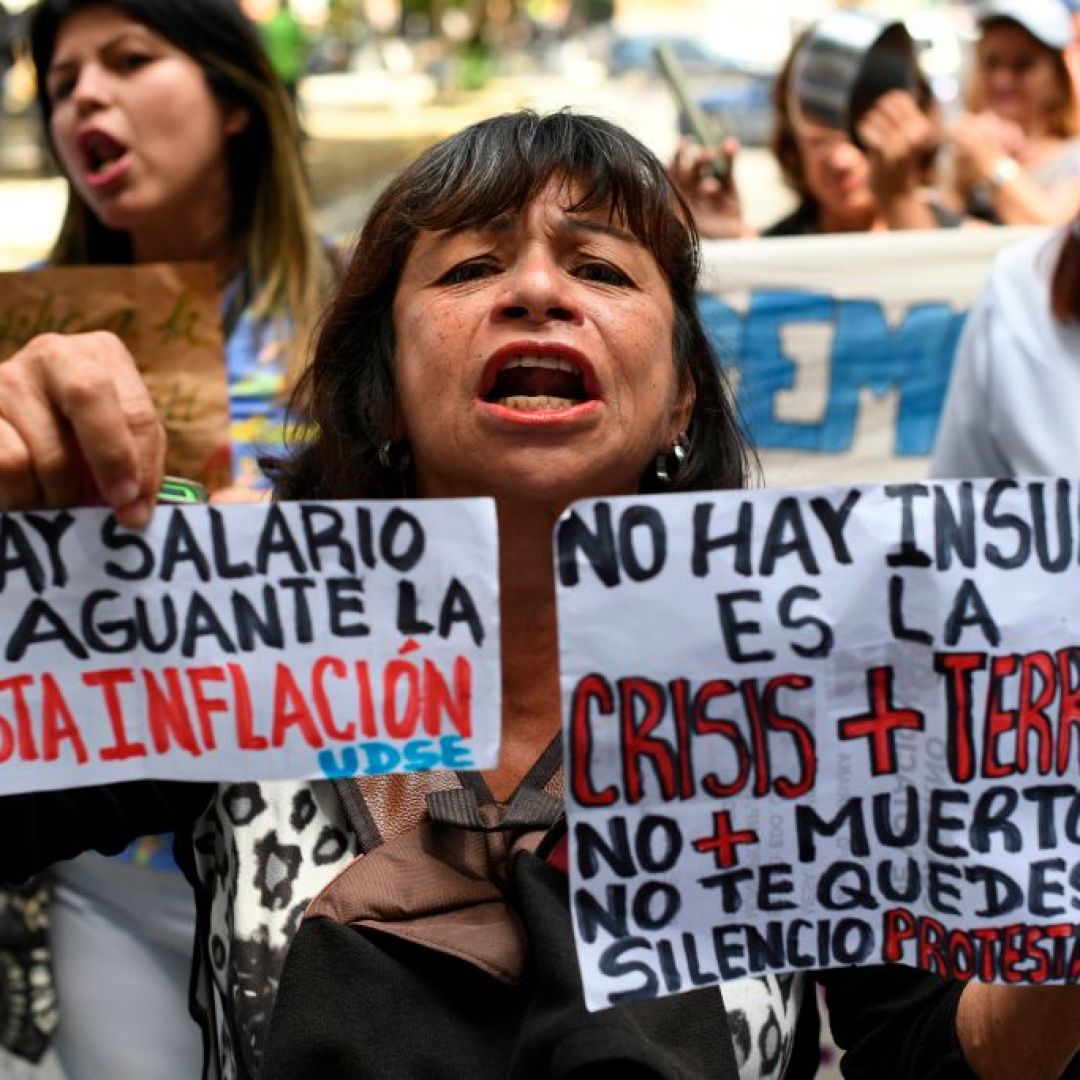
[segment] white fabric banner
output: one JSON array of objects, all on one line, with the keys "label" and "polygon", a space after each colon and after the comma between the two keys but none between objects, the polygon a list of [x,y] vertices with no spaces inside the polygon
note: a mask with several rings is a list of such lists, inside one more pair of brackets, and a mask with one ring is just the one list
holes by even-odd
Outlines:
[{"label": "white fabric banner", "polygon": [[1067,480],[998,480],[626,498],[578,503],[559,522],[556,550],[573,915],[590,1007],[678,992],[753,974],[897,961],[956,976],[1022,983],[1080,981],[1080,618],[1076,602],[1080,539],[1080,484]]},{"label": "white fabric banner", "polygon": [[725,365],[734,370],[742,412],[760,452],[768,486],[879,482],[925,477],[957,342],[967,310],[982,285],[995,252],[1037,230],[975,227],[962,229],[781,238],[705,244],[700,311]]},{"label": "white fabric banner", "polygon": [[392,502],[159,507],[146,532],[127,531],[104,509],[0,514],[0,793],[71,787],[151,777],[185,780],[281,779],[493,766],[498,758],[501,689],[496,524],[491,500]]}]

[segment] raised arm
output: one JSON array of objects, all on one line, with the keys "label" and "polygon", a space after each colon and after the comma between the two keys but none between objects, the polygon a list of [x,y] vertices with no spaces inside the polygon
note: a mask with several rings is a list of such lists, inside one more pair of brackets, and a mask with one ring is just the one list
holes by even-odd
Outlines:
[{"label": "raised arm", "polygon": [[[0,510],[77,506],[98,493],[113,507],[122,524],[141,528],[151,515],[163,471],[165,435],[152,400],[128,350],[115,335],[101,332],[77,335],[40,335],[0,366]],[[139,835],[180,828],[209,798],[213,785],[137,783],[0,797],[0,881],[19,882],[54,862],[91,849],[114,854]]]},{"label": "raised arm", "polygon": [[[738,140],[727,138],[720,150],[708,149],[687,140],[682,141],[668,166],[669,176],[691,209],[698,232],[704,239],[736,239],[756,236],[758,232],[745,222],[734,176],[734,166],[739,147]],[[727,166],[722,179],[717,177],[711,167],[722,155],[727,159]]]},{"label": "raised arm", "polygon": [[895,89],[879,98],[860,120],[858,131],[870,163],[870,184],[881,215],[891,230],[936,228],[938,223],[927,201],[924,189],[924,174],[936,148],[937,137],[933,123],[922,111],[911,94]]},{"label": "raised arm", "polygon": [[1005,225],[1052,225],[1070,222],[1080,207],[1080,197],[1074,177],[1069,177],[1051,189],[1043,188],[1022,166],[1023,138],[1010,134],[1009,124],[990,114],[963,114],[954,122],[951,132],[953,148],[961,191],[980,185],[987,193],[998,220]]}]

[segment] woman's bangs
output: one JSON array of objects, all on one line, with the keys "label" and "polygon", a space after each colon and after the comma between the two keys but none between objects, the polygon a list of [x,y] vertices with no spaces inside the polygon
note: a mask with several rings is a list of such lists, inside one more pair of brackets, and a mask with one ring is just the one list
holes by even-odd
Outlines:
[{"label": "woman's bangs", "polygon": [[555,179],[566,187],[568,212],[607,211],[611,220],[626,228],[659,258],[677,214],[661,167],[650,163],[623,133],[579,123],[569,113],[542,117],[516,116],[462,132],[452,140],[454,153],[428,163],[437,167],[427,172],[427,181],[412,192],[410,223],[417,230],[459,230],[482,226],[497,218],[516,215]]}]

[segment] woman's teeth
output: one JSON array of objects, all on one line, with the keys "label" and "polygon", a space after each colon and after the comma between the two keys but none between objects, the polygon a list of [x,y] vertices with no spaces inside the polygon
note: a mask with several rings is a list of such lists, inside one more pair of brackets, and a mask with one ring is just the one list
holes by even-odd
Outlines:
[{"label": "woman's teeth", "polygon": [[541,368],[558,371],[564,371],[577,374],[579,370],[570,361],[562,358],[547,356],[523,355],[512,359],[503,367],[503,371],[521,368]]},{"label": "woman's teeth", "polygon": [[581,370],[567,358],[548,355],[522,354],[511,359],[501,368],[486,399],[504,407],[520,411],[534,411],[568,409],[588,399]]},{"label": "woman's teeth", "polygon": [[498,404],[509,409],[521,411],[534,411],[564,409],[569,408],[579,403],[573,399],[545,396],[527,396],[517,395],[496,400]]}]

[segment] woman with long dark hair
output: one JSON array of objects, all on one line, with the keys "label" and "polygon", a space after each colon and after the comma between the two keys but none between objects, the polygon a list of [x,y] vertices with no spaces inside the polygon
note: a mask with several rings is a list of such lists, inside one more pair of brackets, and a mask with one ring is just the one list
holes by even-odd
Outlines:
[{"label": "woman with long dark hair", "polygon": [[[68,208],[47,261],[50,266],[200,261],[214,264],[223,296],[222,317],[230,393],[234,483],[243,488],[260,486],[256,454],[283,441],[284,399],[306,362],[306,347],[332,273],[331,261],[314,228],[294,116],[255,31],[234,0],[41,0],[30,19],[29,42],[37,79],[39,109],[54,156],[68,182]],[[185,1013],[195,911],[166,837],[146,837],[112,860],[93,853],[58,867],[52,876],[51,936],[60,1015],[56,1044],[68,1080],[130,1075],[189,1078],[201,1059],[198,1034]],[[46,467],[26,479],[45,502],[55,503],[65,482]],[[27,952],[16,962],[28,971],[31,993],[46,996],[44,954]],[[6,1041],[34,1057],[45,1044],[13,1030]],[[27,409],[9,422],[36,440],[35,411]],[[133,488],[126,494],[131,502],[153,498],[153,493]]]}]

